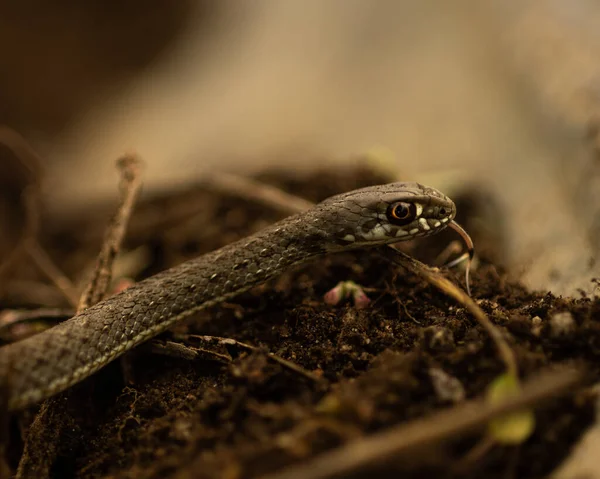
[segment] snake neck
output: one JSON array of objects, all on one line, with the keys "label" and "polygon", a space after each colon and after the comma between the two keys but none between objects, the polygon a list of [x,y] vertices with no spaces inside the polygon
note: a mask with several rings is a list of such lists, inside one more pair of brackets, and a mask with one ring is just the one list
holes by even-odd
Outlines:
[{"label": "snake neck", "polygon": [[233,297],[252,288],[283,272],[292,266],[307,262],[325,253],[324,231],[311,220],[310,213],[288,218],[254,235],[236,242],[158,274],[136,284],[119,294],[90,308],[67,322],[92,323],[100,328],[107,328],[138,344],[148,338],[135,335],[139,326],[152,325],[152,336],[165,330],[175,322],[196,312]]},{"label": "snake neck", "polygon": [[218,302],[224,298],[234,296],[264,282],[273,277],[280,274],[292,266],[304,263],[326,252],[323,246],[323,233],[319,227],[308,222],[304,215],[298,215],[282,221],[254,235],[182,264],[162,274],[157,275],[139,284],[157,283],[164,287],[165,291],[177,292],[177,296],[188,295],[192,297],[196,307]]}]

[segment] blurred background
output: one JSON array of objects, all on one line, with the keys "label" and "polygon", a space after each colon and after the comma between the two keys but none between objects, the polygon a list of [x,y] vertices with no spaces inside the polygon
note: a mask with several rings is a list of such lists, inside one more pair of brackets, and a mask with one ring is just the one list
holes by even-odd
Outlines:
[{"label": "blurred background", "polygon": [[[371,157],[403,179],[422,181],[454,195],[469,193],[489,230],[502,242],[502,264],[529,287],[564,294],[593,293],[600,272],[595,260],[600,244],[600,162],[598,158],[600,109],[600,4],[593,1],[462,0],[380,1],[348,0],[208,1],[180,0],[50,2],[34,0],[23,2],[0,1],[0,123],[20,132],[43,158],[45,206],[57,216],[116,196],[115,160],[125,151],[137,151],[146,162],[145,190],[170,189],[218,169],[246,174],[269,168],[307,171],[331,161],[332,168],[350,168],[359,156]],[[0,158],[6,180],[11,154],[5,151]]]}]

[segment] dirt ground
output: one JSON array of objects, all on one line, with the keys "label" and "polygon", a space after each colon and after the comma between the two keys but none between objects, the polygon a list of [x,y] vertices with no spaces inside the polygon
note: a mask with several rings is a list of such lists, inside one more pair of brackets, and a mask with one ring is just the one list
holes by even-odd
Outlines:
[{"label": "dirt ground", "polygon": [[[300,463],[357,438],[479,396],[503,368],[489,337],[464,309],[425,282],[369,251],[328,257],[314,264],[291,271],[227,304],[202,312],[161,339],[174,340],[173,334],[195,334],[231,338],[256,347],[254,351],[239,345],[208,345],[188,337],[186,344],[207,350],[194,360],[161,355],[142,347],[52,401],[38,442],[30,445],[29,457],[53,478],[254,478]],[[529,291],[509,280],[494,262],[494,238],[479,237],[469,226],[469,217],[457,217],[485,252],[472,276],[472,295],[506,337],[515,352],[523,377],[532,377],[544,366],[569,361],[588,366],[591,384],[600,378],[600,301],[587,298],[567,299]],[[257,231],[282,215],[246,200],[199,190],[166,192],[139,205],[129,229],[125,270],[137,280]],[[522,446],[494,446],[473,461],[465,459],[482,438],[480,433],[459,436],[438,447],[377,465],[351,477],[450,477],[543,477],[557,466],[594,418],[591,395],[576,391],[566,397],[549,401],[536,409],[536,430]],[[77,218],[65,218],[63,224],[44,224],[40,240],[69,277],[79,278],[96,253],[109,209],[83,213]],[[289,178],[275,173],[260,178],[313,201],[358,187],[386,181],[368,170],[319,173],[304,178]],[[372,302],[360,310],[348,301],[334,306],[324,303],[323,295],[343,279],[362,285]],[[9,418],[7,463],[14,469],[21,455],[24,437],[35,410]],[[31,290],[3,301],[2,308],[65,307],[55,295]],[[431,265],[453,236],[450,232],[427,241],[405,245],[405,249]],[[443,377],[454,386],[445,390],[435,387],[434,377]],[[302,368],[287,367],[267,356],[268,351]],[[447,273],[457,283],[465,285],[462,272]],[[180,214],[186,208],[198,210],[193,216]],[[470,204],[459,204],[459,211],[468,212]]]}]

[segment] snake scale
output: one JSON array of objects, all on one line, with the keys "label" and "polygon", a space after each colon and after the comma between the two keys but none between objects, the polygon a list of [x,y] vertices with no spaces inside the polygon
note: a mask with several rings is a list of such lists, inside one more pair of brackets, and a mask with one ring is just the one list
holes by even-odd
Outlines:
[{"label": "snake scale", "polygon": [[60,392],[89,376],[130,349],[166,330],[175,323],[200,310],[225,301],[297,265],[325,254],[392,243],[434,234],[450,225],[459,228],[453,220],[456,210],[453,201],[435,189],[415,183],[393,183],[359,189],[329,198],[307,211],[287,218],[249,237],[155,275],[87,309],[68,320],[39,334],[0,348],[0,370],[6,389],[9,411],[22,409]]}]

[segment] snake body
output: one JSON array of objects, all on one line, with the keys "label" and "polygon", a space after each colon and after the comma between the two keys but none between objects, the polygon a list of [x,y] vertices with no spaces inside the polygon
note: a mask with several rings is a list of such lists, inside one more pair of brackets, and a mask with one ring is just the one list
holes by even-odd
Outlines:
[{"label": "snake body", "polygon": [[456,212],[454,203],[439,191],[416,183],[392,183],[356,190],[329,198],[307,211],[285,219],[249,237],[165,271],[138,283],[122,292],[95,305],[64,322],[39,334],[0,348],[0,372],[6,383],[9,410],[22,409],[60,392],[89,376],[127,351],[162,332],[177,322],[200,310],[225,301],[285,271],[291,267],[330,253],[391,243],[433,234],[451,224]]}]

